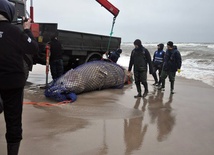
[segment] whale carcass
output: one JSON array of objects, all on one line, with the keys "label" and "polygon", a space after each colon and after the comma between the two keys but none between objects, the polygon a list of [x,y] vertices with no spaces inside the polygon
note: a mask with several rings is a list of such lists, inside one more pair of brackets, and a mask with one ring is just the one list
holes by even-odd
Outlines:
[{"label": "whale carcass", "polygon": [[52,98],[58,101],[71,100],[73,101],[76,100],[76,94],[80,94],[80,93],[92,91],[96,90],[100,90],[110,88],[123,88],[125,82],[127,82],[127,77],[125,73],[125,69],[119,65],[111,62],[100,60],[102,61],[95,61],[86,63],[76,68],[69,71],[51,84],[46,90],[45,92],[45,96],[48,97]]}]

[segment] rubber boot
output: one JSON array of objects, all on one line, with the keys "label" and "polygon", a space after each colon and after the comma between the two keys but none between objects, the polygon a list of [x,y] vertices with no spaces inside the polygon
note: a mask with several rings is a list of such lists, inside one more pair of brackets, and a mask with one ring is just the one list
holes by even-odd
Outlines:
[{"label": "rubber boot", "polygon": [[171,81],[170,84],[171,94],[174,94],[174,81]]},{"label": "rubber boot", "polygon": [[19,150],[20,142],[18,143],[9,143],[7,144],[7,148],[8,154],[6,155],[18,155]]},{"label": "rubber boot", "polygon": [[0,115],[2,113],[4,108],[3,107],[3,102],[1,98],[1,95],[0,97]]},{"label": "rubber boot", "polygon": [[161,78],[160,80],[159,78],[158,85],[156,86],[160,87],[162,82]]},{"label": "rubber boot", "polygon": [[156,82],[152,85],[156,86],[158,83],[158,81],[156,73],[154,73],[152,74],[155,81]]},{"label": "rubber boot", "polygon": [[143,84],[145,90],[143,96],[144,97],[146,97],[148,93],[148,83],[146,82],[141,83]]},{"label": "rubber boot", "polygon": [[162,79],[161,81],[162,85],[158,88],[158,90],[165,91],[165,79]]},{"label": "rubber boot", "polygon": [[136,86],[138,94],[135,96],[134,95],[135,98],[142,97],[141,92],[141,87],[140,83],[138,84],[136,84]]}]

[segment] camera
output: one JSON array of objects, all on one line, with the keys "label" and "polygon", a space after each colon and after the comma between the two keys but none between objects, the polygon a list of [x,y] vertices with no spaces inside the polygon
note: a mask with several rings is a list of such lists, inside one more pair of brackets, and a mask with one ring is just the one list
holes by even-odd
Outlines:
[{"label": "camera", "polygon": [[23,23],[28,21],[28,18],[26,17],[18,16],[17,19],[17,24],[23,24]]}]

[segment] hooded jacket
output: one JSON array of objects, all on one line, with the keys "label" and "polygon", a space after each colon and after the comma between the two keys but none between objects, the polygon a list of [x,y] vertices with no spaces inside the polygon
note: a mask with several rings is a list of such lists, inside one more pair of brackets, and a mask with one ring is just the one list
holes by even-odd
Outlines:
[{"label": "hooded jacket", "polygon": [[0,14],[4,16],[9,22],[13,22],[12,21],[14,17],[15,11],[15,7],[12,5],[14,4],[12,4],[6,0],[1,0],[0,3]]},{"label": "hooded jacket", "polygon": [[118,59],[119,59],[120,55],[122,52],[122,50],[121,49],[117,49],[116,51],[109,52],[108,55],[108,59],[109,59],[114,62],[117,63]]},{"label": "hooded jacket", "polygon": [[147,71],[147,65],[149,65],[149,71],[151,75],[152,73],[152,68],[151,57],[149,51],[141,45],[142,46],[138,46],[140,47],[134,49],[131,54],[129,66],[128,71],[131,71],[132,69],[133,64],[134,66],[134,71]]},{"label": "hooded jacket", "polygon": [[157,52],[156,50],[153,56],[153,63],[155,67],[161,67],[163,65],[165,53],[163,50],[164,46],[165,45],[161,44],[157,45],[161,48],[158,48]]},{"label": "hooded jacket", "polygon": [[181,68],[182,63],[182,59],[179,51],[175,49],[171,49],[173,50],[167,50],[165,56],[164,60],[163,69],[165,71],[175,72],[179,69]]},{"label": "hooded jacket", "polygon": [[63,59],[62,57],[63,53],[62,47],[60,42],[56,39],[54,38],[55,39],[51,39],[50,46],[51,55],[50,56],[50,62],[54,62],[52,61]]},{"label": "hooded jacket", "polygon": [[23,61],[24,61],[23,56],[25,54],[36,54],[38,51],[38,47],[37,43],[34,39],[33,35],[29,29],[22,31],[17,27],[16,26],[11,24],[10,22],[12,21],[15,11],[13,10],[15,10],[14,6],[9,3],[8,1],[2,0],[0,2],[0,15],[1,15],[6,18],[0,18],[0,89],[12,89],[17,88],[24,87],[25,83],[25,77]]}]

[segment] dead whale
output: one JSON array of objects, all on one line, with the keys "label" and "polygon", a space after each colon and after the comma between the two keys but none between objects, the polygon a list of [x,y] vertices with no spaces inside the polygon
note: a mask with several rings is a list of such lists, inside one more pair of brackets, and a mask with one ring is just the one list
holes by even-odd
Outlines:
[{"label": "dead whale", "polygon": [[117,64],[110,62],[104,61],[100,60],[102,61],[95,61],[86,63],[76,68],[69,71],[51,84],[46,90],[45,92],[45,96],[48,97],[52,98],[58,101],[71,100],[73,101],[76,100],[76,94],[80,94],[80,93],[92,91],[96,90],[100,90],[110,88],[123,88],[125,81],[126,83],[127,77],[125,73],[125,69]]}]

